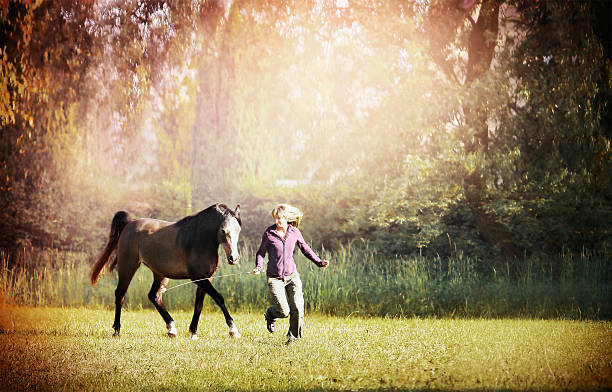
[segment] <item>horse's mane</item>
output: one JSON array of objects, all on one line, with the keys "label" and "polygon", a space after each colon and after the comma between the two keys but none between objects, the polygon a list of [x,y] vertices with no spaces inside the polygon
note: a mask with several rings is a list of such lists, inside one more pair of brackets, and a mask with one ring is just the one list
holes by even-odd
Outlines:
[{"label": "horse's mane", "polygon": [[216,240],[216,232],[224,218],[228,216],[235,217],[241,226],[242,224],[240,217],[234,211],[224,204],[214,204],[196,214],[185,217],[175,223],[179,230],[179,240],[187,254],[194,250],[198,252],[203,252],[207,250],[216,251],[216,249],[206,249],[211,246],[212,242]]},{"label": "horse's mane", "polygon": [[222,216],[230,215],[236,218],[242,227],[242,222],[240,216],[236,215],[235,211],[230,208],[224,204],[217,203],[217,204],[212,205],[196,214],[191,215],[183,218],[176,223],[177,226],[189,225],[194,220],[200,218],[205,215],[208,215],[214,212],[218,213]]}]

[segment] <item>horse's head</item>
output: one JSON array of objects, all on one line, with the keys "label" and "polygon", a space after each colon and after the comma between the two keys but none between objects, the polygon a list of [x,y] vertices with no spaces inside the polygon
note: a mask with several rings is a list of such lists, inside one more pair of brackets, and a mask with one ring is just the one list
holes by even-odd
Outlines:
[{"label": "horse's head", "polygon": [[233,212],[230,208],[223,215],[223,220],[219,228],[218,235],[219,242],[225,251],[229,264],[233,265],[237,264],[240,258],[237,245],[239,236],[241,230],[240,207],[238,204],[236,208]]}]

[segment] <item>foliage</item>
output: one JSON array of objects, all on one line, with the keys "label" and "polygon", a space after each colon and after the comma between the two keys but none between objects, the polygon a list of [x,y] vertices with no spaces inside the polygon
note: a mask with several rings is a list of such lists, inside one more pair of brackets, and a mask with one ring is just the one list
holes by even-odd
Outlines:
[{"label": "foliage", "polygon": [[338,249],[348,241],[363,239],[388,255],[447,257],[460,253],[476,261],[480,273],[505,264],[506,260],[545,260],[568,249],[577,254],[584,249],[609,258],[611,234],[612,161],[609,100],[612,88],[608,22],[600,17],[610,6],[600,1],[575,2],[494,0],[413,2],[356,0],[347,8],[337,8],[333,2],[272,1],[84,2],[67,0],[31,2],[14,0],[1,5],[0,34],[5,45],[0,53],[1,192],[0,247],[14,250],[32,245],[95,252],[104,244],[113,212],[123,208],[135,215],[175,220],[218,202],[243,205],[245,241],[253,244],[270,221],[269,210],[280,201],[294,202],[305,211],[304,234],[316,244]]},{"label": "foliage", "polygon": [[[602,223],[612,218],[610,206],[610,165],[612,154],[609,129],[601,126],[601,119],[607,109],[596,102],[601,88],[609,90],[609,73],[606,69],[601,43],[593,39],[592,25],[589,21],[589,7],[584,4],[572,4],[568,6],[547,7],[546,21],[535,26],[530,33],[533,39],[524,41],[502,59],[512,65],[506,72],[517,85],[506,83],[504,88],[509,99],[495,113],[500,125],[492,142],[496,154],[488,170],[490,178],[496,185],[492,194],[494,205],[509,220],[508,224],[530,251],[556,252],[563,245],[576,249],[581,246],[591,249],[608,249],[611,237],[610,226]],[[571,10],[572,18],[563,17]],[[533,42],[540,42],[537,48]],[[520,226],[526,231],[521,233]]]}]

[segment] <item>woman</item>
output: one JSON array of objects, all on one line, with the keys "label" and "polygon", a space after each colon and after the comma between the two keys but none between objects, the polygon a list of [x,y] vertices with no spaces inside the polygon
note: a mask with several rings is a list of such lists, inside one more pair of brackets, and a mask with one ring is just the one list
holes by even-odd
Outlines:
[{"label": "woman", "polygon": [[285,318],[290,316],[290,327],[287,335],[290,341],[295,338],[301,338],[301,333],[304,317],[304,302],[301,282],[293,255],[296,245],[307,258],[320,267],[327,267],[329,262],[318,257],[305,241],[298,227],[303,214],[298,208],[285,204],[280,204],[272,210],[272,216],[275,220],[275,224],[267,228],[262,237],[262,241],[256,256],[256,266],[252,273],[259,274],[262,269],[266,253],[268,254],[267,273],[267,282],[272,304],[265,313],[267,328],[270,333],[275,333],[275,323],[278,318]]}]

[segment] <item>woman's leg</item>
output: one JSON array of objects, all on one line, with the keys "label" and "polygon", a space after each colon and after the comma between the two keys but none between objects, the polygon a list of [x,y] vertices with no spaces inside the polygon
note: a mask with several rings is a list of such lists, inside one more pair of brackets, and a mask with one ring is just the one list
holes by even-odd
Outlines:
[{"label": "woman's leg", "polygon": [[302,338],[302,328],[304,321],[304,301],[301,278],[297,272],[287,281],[286,290],[290,311],[290,326],[288,334],[288,338]]},{"label": "woman's leg", "polygon": [[279,318],[284,318],[288,317],[290,313],[290,309],[285,291],[285,283],[282,279],[268,278],[268,286],[270,297],[271,306],[267,310],[265,316],[269,323],[273,324]]}]

